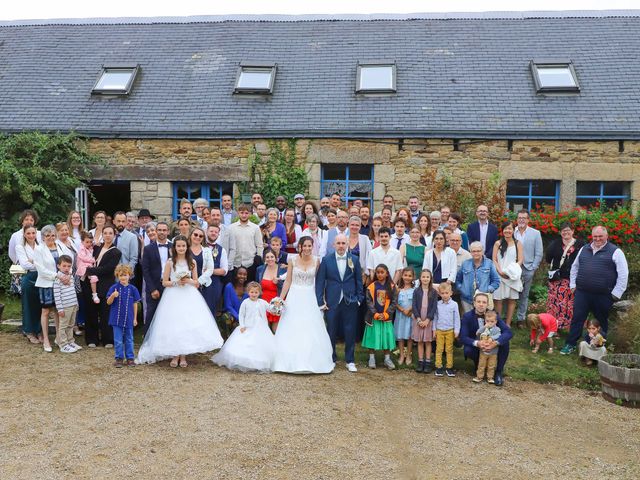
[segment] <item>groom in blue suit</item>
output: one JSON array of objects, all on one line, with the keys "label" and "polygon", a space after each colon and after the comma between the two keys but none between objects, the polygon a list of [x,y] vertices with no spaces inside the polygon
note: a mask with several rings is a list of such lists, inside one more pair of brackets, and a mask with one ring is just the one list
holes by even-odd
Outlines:
[{"label": "groom in blue suit", "polygon": [[324,257],[317,273],[315,286],[318,305],[321,309],[326,310],[327,327],[333,348],[333,361],[336,362],[336,341],[338,329],[342,325],[345,343],[345,360],[347,368],[350,372],[356,372],[355,361],[355,341],[356,341],[359,305],[364,301],[361,266],[358,257],[347,252],[347,239],[346,235],[338,234],[335,239],[334,244],[335,252]]}]

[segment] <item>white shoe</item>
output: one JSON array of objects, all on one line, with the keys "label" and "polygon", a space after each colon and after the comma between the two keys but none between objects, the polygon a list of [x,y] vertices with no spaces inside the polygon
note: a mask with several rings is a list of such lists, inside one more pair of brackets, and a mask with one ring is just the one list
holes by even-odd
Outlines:
[{"label": "white shoe", "polygon": [[393,370],[396,368],[393,362],[390,358],[385,358],[384,360],[384,364],[389,370]]},{"label": "white shoe", "polygon": [[63,353],[75,353],[77,350],[72,347],[71,344],[67,344],[60,348],[60,351]]},{"label": "white shoe", "polygon": [[375,358],[370,358],[368,362],[368,367],[372,369],[375,369],[376,367],[376,363]]},{"label": "white shoe", "polygon": [[90,348],[96,348],[96,344],[94,343],[89,343],[87,346]]},{"label": "white shoe", "polygon": [[357,369],[354,363],[348,363],[347,362],[346,367],[349,372],[357,372]]},{"label": "white shoe", "polygon": [[43,344],[43,350],[48,353],[51,353],[53,350],[51,346],[44,346]]},{"label": "white shoe", "polygon": [[74,342],[70,343],[71,346],[77,350],[81,350],[82,348],[82,347]]},{"label": "white shoe", "polygon": [[113,344],[107,343],[109,344],[105,344],[104,347],[104,348],[108,349],[112,349],[113,348]]}]

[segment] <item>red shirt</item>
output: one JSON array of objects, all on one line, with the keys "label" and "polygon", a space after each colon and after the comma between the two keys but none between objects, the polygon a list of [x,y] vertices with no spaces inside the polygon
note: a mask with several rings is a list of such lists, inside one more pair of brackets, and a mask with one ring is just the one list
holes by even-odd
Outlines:
[{"label": "red shirt", "polygon": [[[541,322],[541,326],[544,331],[539,340],[540,342],[545,341],[548,337],[550,333],[557,333],[558,327],[557,321],[555,317],[550,314],[546,313],[540,313],[539,316]],[[535,340],[537,335],[537,330],[532,328],[531,335],[531,340]]]}]

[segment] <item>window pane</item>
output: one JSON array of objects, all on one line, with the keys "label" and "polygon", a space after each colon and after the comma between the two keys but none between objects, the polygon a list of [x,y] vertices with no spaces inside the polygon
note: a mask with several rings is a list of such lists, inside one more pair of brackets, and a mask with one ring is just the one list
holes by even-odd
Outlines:
[{"label": "window pane", "polygon": [[556,192],[556,180],[532,180],[532,195],[549,196],[555,196]]},{"label": "window pane", "polygon": [[372,165],[351,165],[349,168],[349,180],[365,180],[370,181],[372,177]]},{"label": "window pane", "polygon": [[588,198],[579,198],[577,199],[576,200],[576,205],[579,206],[584,207],[588,207],[594,205],[597,201],[598,203],[598,199]]},{"label": "window pane", "polygon": [[326,180],[345,180],[347,175],[347,169],[345,166],[337,165],[322,165],[323,173],[323,178]]},{"label": "window pane", "polygon": [[541,87],[545,88],[556,87],[576,87],[574,80],[569,67],[552,67],[536,66]]},{"label": "window pane", "polygon": [[577,196],[600,196],[600,182],[583,182],[579,181],[577,184]]},{"label": "window pane", "polygon": [[555,209],[555,199],[541,198],[532,197],[532,206],[531,204],[532,210],[544,209],[542,208],[546,207],[554,207]]},{"label": "window pane", "polygon": [[219,200],[221,196],[220,185],[218,184],[209,184],[209,196],[210,202],[215,201],[219,201]]},{"label": "window pane", "polygon": [[270,88],[270,84],[272,72],[272,68],[242,68],[237,88],[246,89],[264,89],[268,90]]},{"label": "window pane", "polygon": [[375,90],[380,90],[384,89],[388,90],[393,88],[393,67],[389,65],[379,66],[360,66],[360,82],[359,89],[364,90],[368,89]]},{"label": "window pane", "polygon": [[179,199],[184,198],[192,200],[199,197],[201,188],[200,189],[200,184],[180,184],[177,189],[177,195]]},{"label": "window pane", "polygon": [[96,86],[96,90],[125,90],[130,79],[133,73],[132,69],[121,70],[105,69],[105,70]]},{"label": "window pane", "polygon": [[346,183],[342,181],[330,181],[323,183],[323,196],[330,196],[334,193],[338,193],[343,198],[346,194]]},{"label": "window pane", "polygon": [[369,180],[369,182],[350,182],[349,185],[349,194],[348,192],[349,197],[366,198],[370,197],[372,192],[372,184]]},{"label": "window pane", "polygon": [[529,196],[529,180],[508,180],[507,185],[507,196],[517,195],[520,196]]},{"label": "window pane", "polygon": [[603,182],[603,188],[604,188],[603,192],[605,196],[611,195],[620,196],[625,196],[629,195],[629,182]]}]

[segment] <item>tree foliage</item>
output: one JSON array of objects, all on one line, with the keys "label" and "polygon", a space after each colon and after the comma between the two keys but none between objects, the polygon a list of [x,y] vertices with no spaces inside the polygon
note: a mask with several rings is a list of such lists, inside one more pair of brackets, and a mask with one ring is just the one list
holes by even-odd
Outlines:
[{"label": "tree foliage", "polygon": [[9,262],[7,248],[11,234],[19,228],[19,215],[25,209],[34,209],[40,217],[40,226],[64,219],[74,204],[74,194],[75,188],[83,185],[90,177],[89,165],[101,163],[99,159],[88,152],[86,142],[73,134],[46,134],[38,132],[26,132],[13,135],[0,135],[0,289],[5,289],[8,285],[8,277]]},{"label": "tree foliage", "polygon": [[262,195],[266,205],[274,205],[276,197],[280,195],[285,196],[291,205],[296,193],[306,194],[308,190],[308,180],[306,170],[296,162],[296,153],[297,139],[288,139],[284,146],[282,141],[269,141],[269,157],[264,164],[262,155],[254,149],[250,161],[258,173],[260,179],[254,187]]}]

